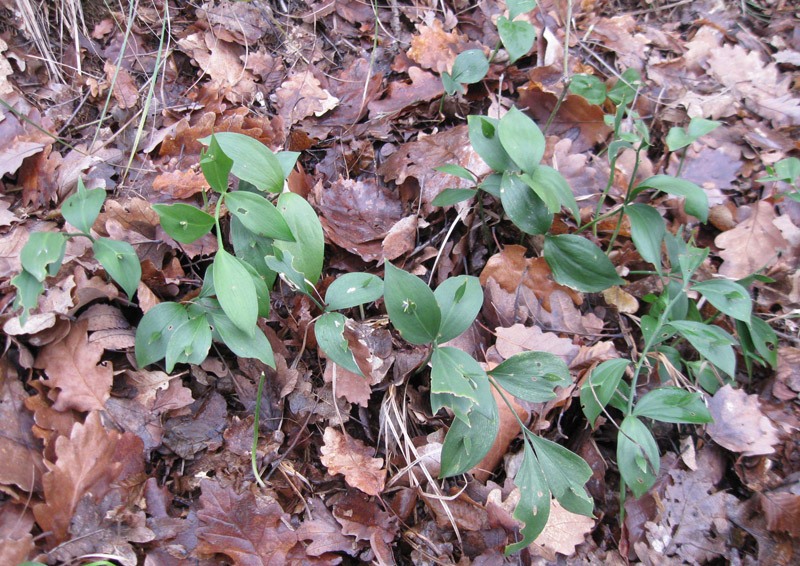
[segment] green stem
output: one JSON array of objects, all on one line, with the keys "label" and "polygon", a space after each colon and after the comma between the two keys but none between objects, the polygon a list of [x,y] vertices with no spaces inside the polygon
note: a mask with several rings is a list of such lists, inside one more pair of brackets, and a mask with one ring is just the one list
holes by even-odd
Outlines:
[{"label": "green stem", "polygon": [[216,205],[214,216],[218,242],[218,247],[220,250],[224,249],[222,237],[222,232],[219,220],[221,207],[224,198],[224,194],[218,198]]},{"label": "green stem", "polygon": [[262,372],[259,380],[254,417],[254,427],[252,448],[251,455],[251,464],[253,473],[257,483],[262,487],[266,487],[266,485],[261,478],[257,467],[256,456],[257,446],[259,434],[259,429],[260,409],[262,397],[263,387],[265,379],[265,373]]},{"label": "green stem", "polygon": [[77,232],[79,233],[65,233],[63,234],[67,237],[85,237],[87,238],[94,244],[96,240],[89,234],[87,233],[81,232]]},{"label": "green stem", "polygon": [[676,178],[680,177],[685,161],[688,149],[689,146],[686,146],[683,151],[681,157],[678,170],[676,174],[675,175]]},{"label": "green stem", "polygon": [[[640,161],[639,157],[642,149],[642,143],[637,148],[635,162],[633,171],[631,175],[623,204],[622,212],[624,213],[625,207],[630,201],[630,196],[633,190],[635,183],[635,179],[638,169]],[[621,228],[624,214],[620,214],[617,224],[608,245],[606,252],[607,255],[611,253],[613,246]]]}]

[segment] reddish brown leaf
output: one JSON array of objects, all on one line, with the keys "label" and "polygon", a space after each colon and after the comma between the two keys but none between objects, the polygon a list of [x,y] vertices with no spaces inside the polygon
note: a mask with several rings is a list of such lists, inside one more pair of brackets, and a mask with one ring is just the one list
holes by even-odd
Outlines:
[{"label": "reddish brown leaf", "polygon": [[787,492],[771,492],[760,494],[760,501],[765,514],[769,530],[784,532],[793,537],[800,537],[800,495]]},{"label": "reddish brown leaf", "polygon": [[0,421],[3,425],[3,432],[0,436],[0,485],[15,485],[27,493],[41,488],[41,476],[44,470],[41,454],[41,443],[33,436],[32,429],[34,423],[33,416],[25,407],[23,403],[28,396],[25,392],[21,382],[16,378],[16,372],[11,372],[7,360],[3,359],[0,363]]},{"label": "reddish brown leaf", "polygon": [[371,457],[373,450],[360,441],[340,432],[332,427],[326,427],[324,434],[324,444],[321,449],[321,463],[327,467],[331,475],[343,474],[348,484],[370,495],[379,495],[383,490],[385,482],[386,471],[383,467],[383,459]]}]

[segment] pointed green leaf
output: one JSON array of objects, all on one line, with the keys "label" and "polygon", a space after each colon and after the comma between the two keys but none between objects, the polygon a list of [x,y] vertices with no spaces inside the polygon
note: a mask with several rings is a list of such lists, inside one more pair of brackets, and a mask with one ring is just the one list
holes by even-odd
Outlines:
[{"label": "pointed green leaf", "polygon": [[383,281],[375,275],[367,273],[347,273],[338,277],[327,289],[325,299],[327,310],[331,311],[354,307],[377,300],[383,295]]},{"label": "pointed green leaf", "polygon": [[265,280],[258,272],[255,268],[246,262],[239,259],[240,263],[247,271],[250,275],[256,293],[258,308],[258,316],[263,317],[269,317],[270,307],[270,294]]},{"label": "pointed green leaf", "polygon": [[60,232],[35,232],[30,234],[28,240],[20,253],[20,257],[22,268],[39,281],[43,282],[48,275],[53,276],[57,274],[64,256],[67,236]]},{"label": "pointed green leaf", "polygon": [[463,275],[455,277],[448,278],[435,290],[434,295],[441,311],[441,321],[437,343],[443,343],[459,336],[471,326],[483,304],[483,291],[477,277]]},{"label": "pointed green leaf", "polygon": [[[252,184],[260,190],[276,193],[282,191],[285,177],[282,167],[275,155],[267,146],[255,139],[242,134],[230,132],[219,132],[214,135],[222,150],[233,162],[231,171],[237,177]],[[207,137],[198,141],[208,146],[211,142],[211,138]]]},{"label": "pointed green leaf", "polygon": [[273,251],[274,255],[265,257],[264,260],[268,268],[282,275],[285,281],[286,281],[297,290],[314,298],[314,288],[304,275],[294,268],[295,260],[289,251],[283,251],[278,247],[274,247]]},{"label": "pointed green leaf", "polygon": [[274,251],[271,239],[256,235],[246,229],[236,216],[232,216],[230,220],[230,239],[237,257],[255,269],[264,281],[268,289],[272,289],[277,274],[267,266],[264,260],[265,256],[273,255]]},{"label": "pointed green leaf", "polygon": [[318,282],[322,269],[324,254],[324,236],[321,224],[315,211],[307,201],[299,195],[290,192],[281,194],[277,202],[277,206],[295,238],[295,242],[283,241],[276,241],[273,245],[291,254],[294,259],[293,266],[309,280],[313,286]]},{"label": "pointed green leaf", "polygon": [[200,364],[206,359],[212,340],[212,332],[205,315],[201,314],[191,318],[179,326],[171,336],[167,345],[165,360],[167,373],[171,373],[176,363],[183,363]]},{"label": "pointed green leaf", "polygon": [[214,191],[221,193],[225,193],[228,189],[228,181],[229,175],[233,166],[233,160],[223,151],[218,142],[216,135],[211,134],[208,149],[201,152],[201,159],[200,161],[201,169],[206,180]]},{"label": "pointed green leaf", "polygon": [[630,361],[620,358],[605,361],[594,368],[588,380],[582,385],[580,397],[582,409],[593,429],[597,419],[616,391],[621,379],[630,363]]},{"label": "pointed green leaf", "polygon": [[620,78],[609,91],[607,95],[609,99],[619,106],[625,106],[634,99],[638,90],[642,84],[641,76],[638,70],[634,68],[628,68],[623,73]]},{"label": "pointed green leaf", "polygon": [[193,206],[180,203],[172,205],[155,204],[151,207],[158,213],[163,230],[177,242],[188,244],[193,242],[208,233],[215,224],[214,217]]},{"label": "pointed green leaf", "polygon": [[384,299],[391,322],[400,333],[404,340],[413,344],[424,344],[432,342],[438,338],[441,320],[441,312],[433,292],[425,283],[416,276],[402,270],[387,262],[385,266]]},{"label": "pointed green leaf", "polygon": [[667,193],[684,197],[685,199],[684,207],[686,212],[696,217],[704,223],[708,220],[709,208],[708,199],[702,188],[692,182],[666,175],[655,175],[643,181],[633,192],[634,197],[646,188],[656,189]]},{"label": "pointed green leaf", "polygon": [[178,327],[188,320],[188,315],[184,305],[172,302],[163,302],[156,305],[146,312],[136,330],[135,343],[136,363],[142,369],[152,363],[159,361],[165,357],[167,346],[172,335]]},{"label": "pointed green leaf", "polygon": [[521,174],[521,179],[546,203],[551,213],[559,213],[562,206],[570,210],[578,223],[580,222],[580,211],[572,190],[562,175],[550,166],[538,165],[531,174]]},{"label": "pointed green leaf", "polygon": [[565,387],[572,383],[568,368],[562,359],[550,353],[534,351],[527,351],[513,355],[488,372],[498,383],[502,388],[518,398],[535,403],[543,403],[556,398],[555,387]]},{"label": "pointed green leaf", "polygon": [[481,401],[478,397],[478,381],[486,381],[486,373],[470,355],[459,349],[451,347],[436,347],[431,357],[431,397],[432,411],[435,415],[442,407],[447,406],[452,409],[456,417],[469,425],[470,421],[469,414],[474,405],[479,405]]},{"label": "pointed green leaf", "polygon": [[38,306],[38,297],[43,293],[44,289],[43,283],[37,279],[27,271],[23,270],[20,273],[11,279],[11,284],[18,289],[17,291],[13,305],[14,310],[20,307],[24,308],[19,318],[21,325],[24,325],[28,318],[30,311]]},{"label": "pointed green leaf", "polygon": [[315,337],[318,345],[328,358],[340,366],[356,374],[363,376],[362,372],[355,361],[353,354],[346,339],[344,338],[343,333],[347,319],[339,313],[331,313],[330,312],[322,315],[316,322],[314,326]]},{"label": "pointed green leaf", "polygon": [[473,197],[477,194],[477,190],[473,189],[456,189],[450,188],[442,190],[431,202],[431,205],[439,207],[452,205],[469,199]]},{"label": "pointed green leaf", "polygon": [[513,106],[502,118],[498,126],[498,134],[504,149],[515,163],[524,171],[530,174],[540,163],[545,151],[545,138],[541,131],[532,119]]},{"label": "pointed green leaf", "polygon": [[470,416],[469,426],[460,419],[455,419],[447,434],[442,448],[440,478],[446,478],[465,473],[477,465],[488,452],[493,444],[499,429],[499,416],[496,403],[491,393],[484,401],[484,412],[473,410]]},{"label": "pointed green leaf", "polygon": [[456,164],[449,163],[438,167],[434,167],[434,170],[458,177],[471,182],[476,182],[476,179],[473,174],[463,167]]},{"label": "pointed green leaf", "polygon": [[649,392],[637,401],[633,412],[633,416],[649,418],[663,422],[677,423],[702,424],[712,422],[713,419],[700,394],[687,391],[678,387],[668,386],[662,386]]},{"label": "pointed green leaf", "polygon": [[500,38],[509,56],[509,65],[514,63],[518,59],[526,55],[532,48],[536,38],[536,30],[531,24],[525,21],[512,21],[503,16],[499,16],[497,22],[497,27]]},{"label": "pointed green leaf", "polygon": [[275,368],[274,355],[269,341],[261,330],[256,327],[252,333],[245,332],[233,323],[224,313],[217,311],[211,311],[210,314],[214,329],[227,347],[236,355],[243,358],[251,358],[260,360],[269,367]]},{"label": "pointed green leaf", "polygon": [[84,185],[82,179],[78,178],[76,192],[65,200],[61,208],[62,215],[67,222],[82,232],[88,234],[103,205],[106,195],[106,191],[101,188],[96,188],[91,190],[87,190]]},{"label": "pointed green leaf", "polygon": [[625,212],[628,216],[631,224],[631,234],[634,245],[643,259],[655,266],[657,271],[661,273],[661,247],[666,231],[665,223],[658,211],[653,207],[643,204],[635,203],[625,207]]},{"label": "pointed green leaf", "polygon": [[288,177],[294,168],[297,161],[300,155],[300,152],[288,151],[282,151],[275,154],[275,155],[282,168],[284,178],[288,178]]},{"label": "pointed green leaf", "polygon": [[552,223],[553,214],[539,196],[516,174],[507,171],[503,174],[500,189],[500,197],[504,210],[514,224],[525,233],[536,235],[547,233]]},{"label": "pointed green leaf", "polygon": [[141,278],[141,263],[134,249],[129,243],[105,238],[98,238],[93,245],[93,250],[95,257],[101,264],[105,270],[125,291],[129,298],[133,298]]},{"label": "pointed green leaf", "polygon": [[514,518],[525,524],[520,531],[523,537],[521,541],[510,545],[505,550],[506,557],[528,546],[543,532],[549,518],[551,502],[550,490],[547,484],[541,467],[528,442],[524,442],[522,463],[514,479],[514,483],[520,490],[520,499],[513,514]]},{"label": "pointed green leaf", "polygon": [[519,15],[531,11],[536,8],[536,0],[507,0],[506,5],[509,11],[509,17],[512,21]]},{"label": "pointed green leaf", "polygon": [[473,84],[483,79],[489,71],[489,64],[484,53],[481,49],[472,49],[461,52],[457,55],[450,73],[454,82],[465,84]]},{"label": "pointed green leaf", "polygon": [[225,313],[235,325],[249,335],[254,333],[258,316],[258,300],[256,292],[251,276],[240,260],[228,253],[223,249],[219,249],[213,261],[213,280],[216,294],[222,308]]},{"label": "pointed green leaf", "polygon": [[276,207],[264,197],[253,193],[242,191],[233,191],[224,195],[225,203],[231,213],[235,215],[247,229],[257,235],[278,240],[295,241],[293,234],[286,221]]},{"label": "pointed green leaf", "polygon": [[598,77],[594,75],[582,74],[577,74],[572,76],[569,89],[571,93],[581,96],[586,99],[589,104],[596,105],[601,105],[605,102],[607,89],[605,83]]},{"label": "pointed green leaf", "polygon": [[467,117],[468,123],[470,143],[475,151],[484,161],[488,165],[494,170],[502,173],[508,169],[511,163],[511,159],[501,144],[497,131],[499,120],[483,116],[471,115]]},{"label": "pointed green leaf", "polygon": [[703,295],[712,305],[725,314],[735,319],[748,323],[752,313],[752,300],[747,290],[739,284],[733,281],[722,279],[713,279],[699,282],[691,288]]},{"label": "pointed green leaf", "polygon": [[717,326],[704,324],[699,322],[682,320],[670,322],[668,326],[677,330],[702,356],[733,378],[735,373],[736,357],[732,345],[736,344],[735,339],[722,329]]},{"label": "pointed green leaf", "polygon": [[585,238],[572,234],[565,234],[554,236],[549,235],[545,237],[544,256],[557,282],[584,292],[599,292],[612,286],[624,284],[623,280],[617,275],[613,265],[606,255],[594,244]]},{"label": "pointed green leaf", "polygon": [[[778,339],[776,333],[767,322],[756,316],[752,315],[749,322],[746,326],[747,333],[750,341],[757,352],[773,369],[777,368],[777,349]],[[740,330],[740,337],[743,334]],[[737,330],[739,328],[737,323]]]},{"label": "pointed green leaf", "polygon": [[617,461],[620,473],[624,481],[630,488],[636,498],[641,497],[651,488],[657,478],[660,467],[659,451],[656,442],[647,426],[634,416],[628,416],[622,422],[618,436],[617,447]]},{"label": "pointed green leaf", "polygon": [[548,485],[553,494],[564,508],[574,513],[591,516],[593,511],[593,504],[592,500],[585,491],[584,485],[592,475],[592,471],[588,464],[581,457],[560,445],[529,432],[525,434],[532,444]]},{"label": "pointed green leaf", "polygon": [[456,93],[463,94],[464,92],[462,85],[455,81],[450,73],[446,71],[442,71],[441,78],[444,91],[449,95],[453,95]]}]

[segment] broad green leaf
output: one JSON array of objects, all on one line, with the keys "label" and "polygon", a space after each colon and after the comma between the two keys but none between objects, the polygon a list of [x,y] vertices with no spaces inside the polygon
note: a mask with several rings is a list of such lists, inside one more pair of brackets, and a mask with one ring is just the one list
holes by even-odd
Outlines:
[{"label": "broad green leaf", "polygon": [[549,212],[556,213],[560,212],[562,206],[570,210],[578,223],[580,222],[580,211],[572,191],[565,179],[559,172],[549,166],[538,165],[531,174],[522,174],[521,179],[532,188],[537,195],[548,204]]},{"label": "broad green leaf", "polygon": [[607,95],[614,103],[620,106],[625,106],[634,99],[638,90],[642,84],[640,73],[634,68],[628,68],[621,76],[610,90]]},{"label": "broad green leaf", "polygon": [[597,419],[616,391],[621,379],[631,361],[621,358],[606,360],[594,368],[590,376],[581,387],[580,398],[582,409],[593,429]]},{"label": "broad green leaf", "polygon": [[584,292],[598,292],[615,285],[621,285],[625,283],[617,274],[612,263],[604,253],[594,244],[583,237],[572,234],[565,234],[554,236],[549,235],[545,237],[544,256],[557,282]]},{"label": "broad green leaf", "polygon": [[497,27],[500,38],[509,56],[509,65],[514,63],[518,59],[526,55],[532,48],[536,38],[536,30],[531,24],[525,21],[512,21],[500,15],[497,20]]},{"label": "broad green leaf", "polygon": [[687,146],[702,136],[709,133],[718,127],[722,123],[715,121],[709,120],[699,117],[695,117],[691,119],[688,130],[678,127],[671,128],[666,138],[666,141],[669,151],[675,151]]},{"label": "broad green leaf", "polygon": [[776,162],[770,175],[759,179],[760,182],[777,181],[783,181],[792,184],[800,175],[800,159],[793,157],[789,157]]},{"label": "broad green leaf", "polygon": [[466,423],[470,424],[470,412],[475,405],[479,405],[481,400],[478,396],[479,382],[487,382],[486,373],[472,357],[462,350],[451,347],[435,347],[431,357],[431,397],[432,413],[436,414],[442,407],[446,406],[452,409],[456,417]]},{"label": "broad green leaf", "polygon": [[158,213],[163,230],[177,242],[189,244],[208,233],[215,224],[214,217],[193,206],[179,203],[174,205],[155,204],[151,207]]},{"label": "broad green leaf", "polygon": [[91,190],[87,190],[84,185],[82,179],[78,178],[76,192],[65,200],[61,208],[62,215],[67,222],[82,232],[88,234],[103,205],[106,195],[106,191],[102,188],[96,188]]},{"label": "broad green leaf", "polygon": [[553,494],[566,510],[586,516],[592,516],[593,510],[593,503],[591,497],[586,493],[584,485],[592,475],[592,471],[588,464],[581,457],[562,446],[526,431],[526,435],[532,444],[548,485]]},{"label": "broad green leaf", "polygon": [[605,102],[607,89],[605,83],[598,77],[594,75],[582,74],[577,74],[572,76],[569,89],[573,93],[583,97],[592,105],[601,105]]},{"label": "broad green leaf", "polygon": [[634,196],[638,194],[646,188],[656,189],[667,193],[685,197],[685,202],[684,207],[686,212],[696,217],[704,223],[708,220],[709,208],[708,199],[703,189],[692,182],[666,175],[655,175],[643,181],[633,192]]},{"label": "broad green leaf", "polygon": [[471,198],[477,194],[477,190],[473,189],[455,189],[451,188],[442,190],[430,203],[434,206],[446,206],[458,203]]},{"label": "broad green leaf", "polygon": [[666,137],[666,143],[669,150],[673,152],[689,145],[694,141],[682,127],[675,126],[670,129]]},{"label": "broad green leaf", "polygon": [[634,416],[628,416],[622,422],[617,442],[617,462],[622,479],[630,488],[636,498],[641,497],[651,488],[657,478],[660,467],[659,451],[656,442],[647,426]]},{"label": "broad green leaf", "polygon": [[483,290],[477,277],[463,275],[448,278],[435,290],[434,295],[441,311],[441,320],[437,342],[443,343],[459,336],[471,326],[483,304]]},{"label": "broad green leaf", "polygon": [[275,241],[274,246],[290,253],[293,258],[293,266],[300,272],[314,285],[318,282],[322,269],[324,254],[324,236],[321,224],[316,213],[309,203],[302,196],[288,192],[280,195],[277,206],[294,236],[295,242]]},{"label": "broad green leaf", "polygon": [[28,272],[23,269],[20,273],[11,279],[11,284],[18,289],[17,291],[13,305],[14,310],[22,306],[23,310],[20,317],[21,326],[24,325],[28,318],[30,310],[38,307],[38,297],[43,293],[44,289],[43,283]]},{"label": "broad green leaf", "polygon": [[543,403],[556,398],[555,387],[565,387],[572,383],[568,368],[562,359],[550,353],[535,351],[527,351],[513,355],[488,372],[498,383],[502,388],[518,398],[535,403]]},{"label": "broad green leaf", "polygon": [[[283,188],[285,176],[280,163],[273,152],[265,145],[257,140],[242,134],[230,132],[219,132],[214,135],[222,150],[233,162],[231,172],[239,178],[252,184],[260,190],[271,192],[280,192]],[[209,145],[211,141],[209,137],[198,140],[205,145]]]},{"label": "broad green leaf", "polygon": [[752,315],[747,326],[747,333],[750,340],[758,353],[773,369],[777,369],[777,349],[778,339],[776,333],[767,322],[756,316]]},{"label": "broad green leaf", "polygon": [[226,346],[236,355],[243,358],[253,358],[261,361],[270,367],[275,368],[273,350],[267,338],[259,328],[255,328],[252,333],[245,332],[234,324],[225,314],[217,311],[211,311],[210,314],[214,329]]},{"label": "broad green leaf", "polygon": [[733,383],[732,378],[724,378],[715,370],[713,365],[705,360],[698,360],[696,361],[689,361],[685,363],[691,375],[693,376],[697,383],[703,390],[712,395],[716,393],[719,389],[727,383]]},{"label": "broad green leaf", "polygon": [[330,360],[342,367],[352,372],[363,376],[362,372],[355,361],[353,354],[346,339],[344,338],[343,333],[345,327],[346,317],[338,313],[333,313],[329,312],[324,314],[315,322],[314,331],[318,346]]},{"label": "broad green leaf", "polygon": [[213,262],[213,279],[215,291],[220,304],[225,313],[237,327],[249,335],[254,333],[258,316],[258,300],[255,287],[249,273],[240,260],[223,249],[218,250]]},{"label": "broad green leaf", "polygon": [[461,52],[457,55],[450,74],[453,80],[458,83],[469,84],[473,84],[483,79],[489,71],[489,64],[484,53],[481,49],[472,49]]},{"label": "broad green leaf", "polygon": [[674,321],[667,325],[678,331],[700,354],[717,367],[733,378],[735,373],[736,357],[732,345],[736,343],[735,339],[718,326],[691,321]]},{"label": "broad green leaf", "polygon": [[514,162],[525,172],[530,174],[540,163],[545,151],[545,138],[541,131],[532,119],[515,107],[512,107],[499,122],[497,132],[503,147]]},{"label": "broad green leaf", "polygon": [[702,424],[712,422],[713,419],[700,394],[687,391],[678,387],[663,386],[649,392],[637,401],[632,414],[635,416],[649,418],[663,422],[677,423]]},{"label": "broad green leaf", "polygon": [[691,118],[688,128],[688,134],[692,139],[693,141],[711,132],[721,125],[721,122],[707,119],[697,116]]},{"label": "broad green leaf", "polygon": [[267,266],[264,260],[265,256],[273,255],[274,251],[272,240],[252,233],[244,227],[237,217],[233,216],[230,219],[230,239],[237,257],[254,268],[263,279],[268,289],[272,289],[277,274]]},{"label": "broad green leaf", "polygon": [[631,224],[631,234],[634,245],[643,259],[655,266],[657,271],[661,273],[661,247],[666,231],[665,223],[657,210],[649,205],[635,203],[625,207],[625,212],[628,216]]},{"label": "broad green leaf", "polygon": [[265,280],[252,265],[239,259],[240,264],[245,268],[250,275],[256,293],[258,309],[258,316],[263,317],[269,317],[270,307],[270,294]]},{"label": "broad green leaf", "polygon": [[242,191],[233,191],[224,195],[225,203],[231,213],[235,215],[248,230],[260,236],[292,242],[296,241],[292,232],[284,218],[275,206],[265,198],[259,195]]},{"label": "broad green leaf", "polygon": [[502,175],[497,173],[493,173],[488,175],[478,187],[483,190],[489,194],[499,199],[501,195],[501,189]]},{"label": "broad green leaf", "polygon": [[212,332],[204,314],[190,318],[178,327],[172,334],[168,342],[166,352],[166,372],[171,374],[176,363],[185,363],[200,364],[206,359],[212,340]]},{"label": "broad green leaf", "polygon": [[551,496],[541,467],[528,442],[523,442],[523,460],[513,482],[520,490],[520,499],[515,509],[513,517],[525,524],[520,530],[523,537],[521,541],[510,545],[505,550],[505,555],[507,556],[525,548],[533,542],[545,528],[550,514]]},{"label": "broad green leaf", "polygon": [[691,277],[707,258],[710,252],[709,248],[698,248],[687,245],[684,252],[678,256],[678,266],[684,282],[687,283]]},{"label": "broad green leaf", "polygon": [[275,154],[275,155],[282,168],[284,178],[288,178],[288,177],[294,168],[297,161],[301,153],[292,151],[282,151]]},{"label": "broad green leaf", "polygon": [[434,170],[458,177],[471,182],[475,182],[476,180],[475,176],[465,168],[456,164],[451,163],[440,166],[434,168]]},{"label": "broad green leaf", "polygon": [[469,426],[459,419],[454,420],[445,438],[441,454],[441,462],[440,477],[445,478],[465,473],[478,464],[488,452],[493,444],[499,429],[499,416],[497,406],[491,393],[488,398],[484,399],[484,412],[473,410],[470,416]]},{"label": "broad green leaf", "polygon": [[426,344],[434,341],[438,338],[441,319],[441,312],[433,292],[425,283],[416,276],[402,270],[387,262],[385,266],[384,296],[387,312],[393,325],[400,333],[404,340],[413,344]]},{"label": "broad green leaf", "polygon": [[314,297],[314,287],[305,277],[303,273],[301,273],[294,268],[295,261],[290,252],[284,252],[278,247],[274,247],[273,252],[274,256],[266,256],[264,260],[268,268],[282,275],[284,279],[296,289],[305,294]]},{"label": "broad green leaf", "polygon": [[206,180],[214,191],[221,193],[225,193],[228,189],[228,181],[229,175],[233,166],[233,160],[223,151],[218,142],[216,135],[212,134],[209,141],[207,150],[203,149],[201,152],[200,167]]},{"label": "broad green leaf", "polygon": [[504,210],[514,224],[522,231],[529,234],[538,235],[547,233],[552,223],[554,214],[549,211],[547,206],[531,187],[524,183],[517,174],[506,171],[501,178],[500,196]]},{"label": "broad green leaf", "polygon": [[537,6],[536,0],[507,0],[506,5],[509,11],[509,17],[512,21],[519,15],[533,10]]},{"label": "broad green leaf", "polygon": [[375,301],[383,295],[383,281],[375,275],[367,273],[347,273],[340,276],[328,287],[325,297],[325,302],[329,311],[348,308]]},{"label": "broad green leaf", "polygon": [[442,71],[441,78],[444,91],[449,95],[452,95],[456,93],[463,94],[464,92],[462,85],[455,81],[450,73],[446,71]]},{"label": "broad green leaf", "polygon": [[735,319],[748,323],[752,313],[752,300],[747,290],[739,284],[733,281],[722,279],[712,279],[697,283],[691,288],[701,294],[715,307],[723,313]]},{"label": "broad green leaf", "polygon": [[48,275],[53,276],[57,274],[63,260],[66,246],[67,236],[61,232],[34,232],[29,235],[28,240],[20,253],[21,264],[24,270],[41,282],[45,280]]},{"label": "broad green leaf", "polygon": [[123,289],[130,299],[134,296],[141,277],[141,263],[133,247],[126,242],[104,238],[97,238],[92,247],[95,257],[101,264],[105,270]]},{"label": "broad green leaf", "polygon": [[178,327],[188,320],[188,315],[185,307],[179,303],[169,302],[163,302],[154,306],[144,314],[136,330],[135,343],[136,364],[141,368],[164,358],[166,354],[167,346],[172,335]]},{"label": "broad green leaf", "polygon": [[[499,124],[499,120],[483,116],[471,115],[467,117],[470,142],[475,151],[493,170],[501,173],[506,171],[511,166],[511,159],[503,147],[497,133],[497,128]],[[491,190],[481,187],[491,193]]]}]

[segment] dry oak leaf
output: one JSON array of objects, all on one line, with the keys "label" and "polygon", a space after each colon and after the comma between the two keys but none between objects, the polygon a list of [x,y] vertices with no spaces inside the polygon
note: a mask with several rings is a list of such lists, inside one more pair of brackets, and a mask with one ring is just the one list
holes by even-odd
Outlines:
[{"label": "dry oak leaf", "polygon": [[339,104],[339,100],[328,91],[322,88],[319,80],[308,70],[292,73],[289,79],[283,82],[273,96],[277,106],[279,115],[283,118],[287,127],[313,115],[318,117],[333,109]]},{"label": "dry oak leaf", "polygon": [[0,504],[0,564],[16,565],[25,561],[34,547],[33,537],[30,532],[34,522],[32,512],[21,504],[16,504],[10,500]]},{"label": "dry oak leaf", "polygon": [[719,275],[733,279],[740,279],[760,270],[774,260],[779,250],[787,249],[788,245],[781,232],[772,222],[777,218],[770,202],[760,201],[750,206],[752,215],[731,230],[724,232],[716,237],[715,243],[721,250],[719,254],[724,261],[719,270]]},{"label": "dry oak leaf", "polygon": [[200,499],[203,508],[197,513],[199,521],[197,550],[202,553],[213,554],[224,554],[231,558],[236,566],[283,566],[286,562],[286,556],[297,541],[296,535],[287,525],[288,515],[284,514],[279,504],[248,491],[238,495],[231,487],[224,487],[215,481],[205,479],[201,484],[202,493]]},{"label": "dry oak leaf", "polygon": [[386,471],[383,467],[383,459],[370,457],[372,450],[362,442],[338,431],[332,427],[327,427],[324,433],[324,444],[321,448],[322,455],[321,460],[322,464],[326,466],[331,475],[341,474],[345,476],[347,484],[360,490],[368,495],[378,495],[384,490]]},{"label": "dry oak leaf", "polygon": [[707,426],[707,430],[712,439],[718,444],[729,450],[741,453],[745,456],[750,456],[770,454],[776,450],[772,447],[779,442],[776,429],[768,418],[762,412],[757,395],[747,395],[744,391],[725,385],[707,402],[714,421]]},{"label": "dry oak leaf", "polygon": [[84,424],[74,424],[69,437],[60,436],[55,440],[56,463],[45,462],[49,470],[42,478],[45,502],[35,505],[33,509],[36,520],[43,532],[52,532],[52,538],[57,542],[63,541],[75,511],[82,497],[89,492],[98,500],[109,490],[111,482],[119,475],[123,464],[115,461],[115,449],[121,436],[118,432],[106,429],[102,425],[99,412],[93,411],[88,415]]},{"label": "dry oak leaf", "polygon": [[0,436],[0,485],[7,486],[15,485],[25,492],[39,491],[41,487],[41,476],[44,471],[41,453],[41,443],[33,436],[32,429],[34,422],[33,415],[22,405],[28,396],[14,371],[10,369],[9,361],[0,359],[0,421],[3,427],[3,432]]},{"label": "dry oak leaf", "polygon": [[573,513],[563,508],[557,500],[553,498],[551,505],[550,514],[545,528],[535,541],[535,543],[549,550],[566,556],[570,556],[575,553],[575,547],[584,542],[585,535],[591,532],[595,524],[595,518]]},{"label": "dry oak leaf", "polygon": [[438,74],[451,69],[457,55],[465,49],[466,38],[460,35],[458,31],[444,32],[442,24],[439,20],[433,20],[430,26],[423,24],[419,26],[419,35],[414,36],[411,41],[411,47],[408,52],[408,56],[423,68],[433,70]]},{"label": "dry oak leaf", "polygon": [[117,68],[111,61],[106,61],[104,65],[104,70],[108,84],[112,86],[112,92],[117,102],[120,109],[126,109],[134,107],[138,100],[138,89],[134,80],[130,73],[126,70],[122,68]]},{"label": "dry oak leaf", "polygon": [[109,397],[113,380],[113,369],[110,364],[98,364],[104,350],[103,345],[88,342],[87,329],[88,321],[81,321],[74,325],[64,340],[47,346],[40,351],[35,363],[35,367],[43,369],[50,379],[43,382],[49,387],[59,389],[58,395],[53,407],[57,412],[72,409],[83,412],[95,410],[104,410],[104,406]]}]

